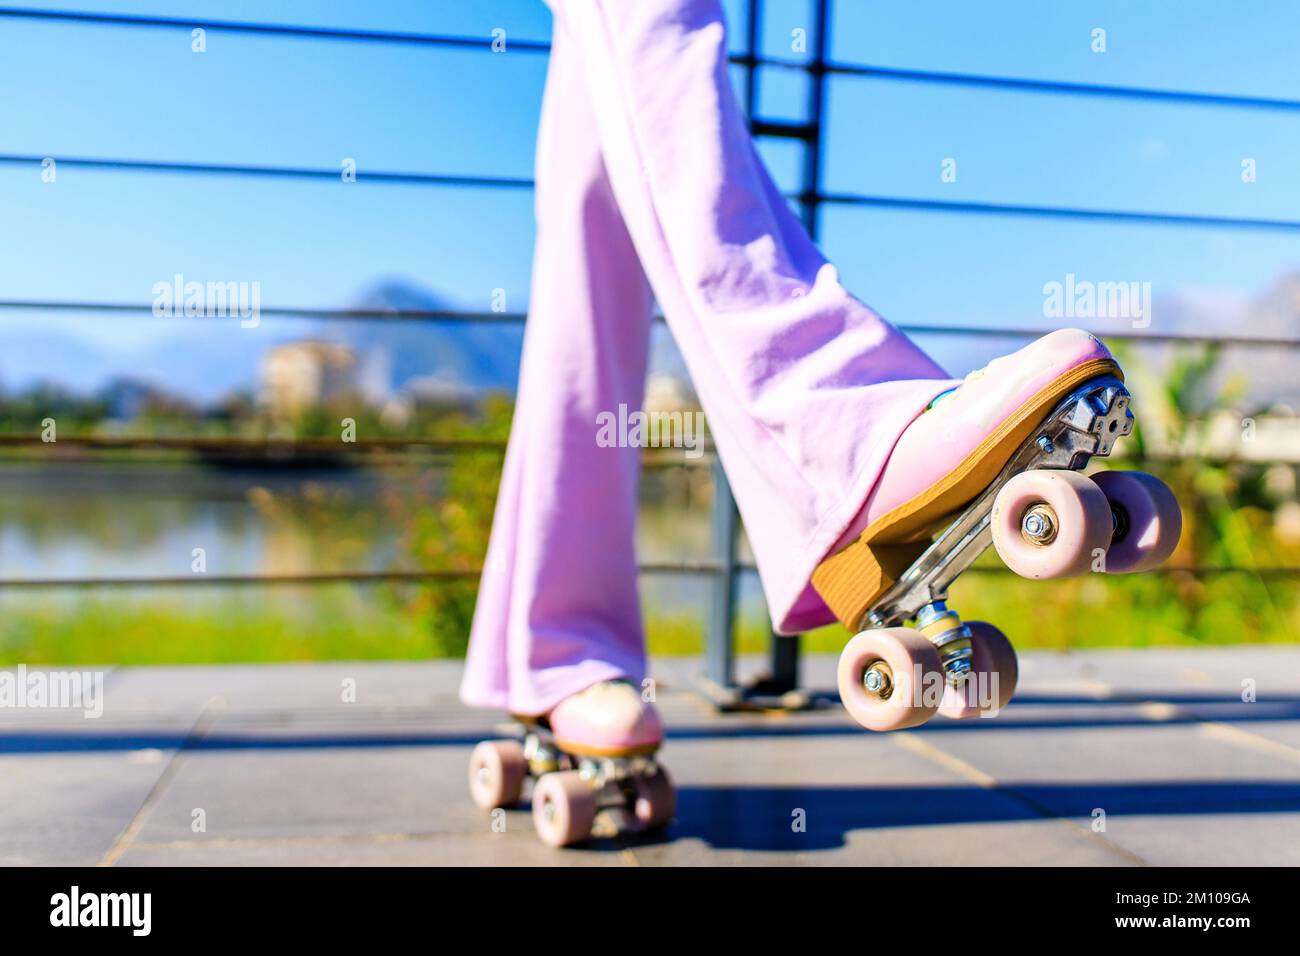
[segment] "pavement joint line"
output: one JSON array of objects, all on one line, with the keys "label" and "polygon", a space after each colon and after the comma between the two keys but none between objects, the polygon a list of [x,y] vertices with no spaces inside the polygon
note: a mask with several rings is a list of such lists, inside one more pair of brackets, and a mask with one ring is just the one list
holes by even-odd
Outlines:
[{"label": "pavement joint line", "polygon": [[[1181,718],[1194,722],[1199,733],[1207,737],[1285,759],[1291,762],[1300,763],[1300,749],[1218,720],[1207,719],[1183,707],[1165,702],[1149,702],[1142,705],[1141,712],[1157,721]],[[1154,708],[1159,713],[1148,713],[1148,708]]]},{"label": "pavement joint line", "polygon": [[901,747],[941,765],[984,789],[1000,789],[1000,785],[995,778],[965,761],[941,749],[917,736],[909,734],[898,734],[891,739]]},{"label": "pavement joint line", "polygon": [[1198,728],[1204,735],[1288,760],[1295,763],[1300,763],[1300,749],[1242,729],[1232,725],[1216,721],[1201,721]]},{"label": "pavement joint line", "polygon": [[1144,858],[1071,819],[1059,815],[1049,807],[1021,793],[1013,785],[1000,783],[996,778],[954,755],[917,736],[904,733],[893,736],[894,742],[902,747],[941,765],[982,788],[999,792],[1028,808],[1045,820],[1055,821],[1102,844],[1107,849],[1123,857],[1131,863],[1138,866],[1150,865]]},{"label": "pavement joint line", "polygon": [[170,758],[132,818],[97,865],[99,867],[113,867],[132,844],[135,837],[141,830],[150,810],[155,806],[166,788],[179,771],[181,756],[192,743],[204,736],[215,715],[210,701],[199,714],[186,736],[172,752]]}]

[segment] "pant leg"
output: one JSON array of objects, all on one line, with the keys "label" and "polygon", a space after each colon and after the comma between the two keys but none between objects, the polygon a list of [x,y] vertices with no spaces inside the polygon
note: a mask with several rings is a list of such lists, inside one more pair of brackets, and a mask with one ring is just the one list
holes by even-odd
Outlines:
[{"label": "pant leg", "polygon": [[952,384],[944,372],[909,340],[844,289],[833,266],[820,254],[759,161],[729,80],[722,10],[716,0],[563,0],[566,23],[580,44],[606,168],[636,250],[685,358],[733,487],[758,564],[775,627],[786,634],[834,620],[808,583],[813,570],[858,513],[902,430],[935,395]]},{"label": "pant leg", "polygon": [[479,591],[461,694],[465,703],[532,715],[547,712],[560,700],[600,680],[622,677],[642,680],[645,657],[634,548],[638,449],[597,446],[597,413],[641,406],[647,369],[652,296],[606,177],[579,54],[557,17],[544,98],[536,161],[536,237],[530,301],[517,401],[484,573]]}]

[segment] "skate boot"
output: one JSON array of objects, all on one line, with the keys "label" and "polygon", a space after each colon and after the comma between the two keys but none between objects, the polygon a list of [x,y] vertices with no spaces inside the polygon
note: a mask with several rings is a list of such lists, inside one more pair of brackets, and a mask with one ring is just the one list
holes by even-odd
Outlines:
[{"label": "skate boot", "polygon": [[518,804],[526,781],[533,778],[532,811],[539,838],[548,845],[558,847],[580,842],[592,835],[653,831],[670,823],[675,809],[675,794],[670,777],[654,758],[665,736],[661,719],[654,705],[642,700],[639,689],[627,681],[606,681],[568,697],[544,717],[516,717],[524,726],[523,740],[488,741],[477,745],[470,759],[469,782],[474,802],[486,809]]},{"label": "skate boot", "polygon": [[949,586],[992,543],[1007,567],[1024,577],[1046,579],[1099,571],[1124,574],[1154,568],[1172,553],[1181,532],[1181,514],[1171,490],[1155,477],[1143,473],[1108,471],[1087,478],[1081,472],[1093,456],[1108,456],[1116,439],[1132,432],[1133,416],[1119,365],[1097,339],[1084,331],[1056,331],[968,376],[962,384],[939,396],[901,435],[878,482],[855,521],[813,575],[812,584],[840,621],[857,634],[843,649],[838,670],[839,692],[848,712],[866,728],[883,731],[917,726],[938,713],[957,718],[995,712],[1010,700],[1017,680],[1016,654],[1007,638],[990,623],[964,621],[945,604]]}]

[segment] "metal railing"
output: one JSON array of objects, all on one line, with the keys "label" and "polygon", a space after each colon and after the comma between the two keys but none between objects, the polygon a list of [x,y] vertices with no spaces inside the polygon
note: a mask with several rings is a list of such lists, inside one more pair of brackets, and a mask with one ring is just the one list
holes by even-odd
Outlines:
[{"label": "metal railing", "polygon": [[[758,51],[764,4],[749,0],[745,52],[730,57],[745,73],[743,99],[754,137],[792,140],[804,150],[800,182],[794,194],[809,232],[817,239],[821,208],[834,205],[986,216],[1008,216],[1260,231],[1300,232],[1300,220],[1189,214],[1152,211],[943,200],[911,197],[825,192],[821,183],[827,82],[833,75],[1041,95],[1111,99],[1289,113],[1300,112],[1300,100],[881,67],[832,61],[828,56],[829,0],[813,0],[812,48],[807,59],[764,56]],[[21,8],[0,8],[0,18],[127,29],[204,30],[332,42],[409,45],[445,49],[488,50],[487,38],[412,32],[365,30],[222,19],[214,20]],[[738,517],[721,463],[711,455],[716,490],[712,508],[712,554],[707,561],[642,564],[642,573],[701,575],[712,580],[705,659],[707,676],[720,687],[733,684],[732,646],[739,575],[755,570],[737,557]],[[491,440],[381,439],[340,445],[336,440],[297,439],[290,441],[192,437],[70,436],[57,441],[62,448],[196,451],[230,456],[501,452],[505,443]],[[477,579],[478,569],[443,571],[367,571],[289,575],[237,575],[119,578],[31,578],[0,581],[3,588],[182,586],[308,586],[321,584],[426,583]],[[77,156],[57,159],[62,166],[112,172],[321,180],[338,181],[338,169]],[[524,314],[454,310],[380,310],[276,306],[259,309],[261,317],[361,321],[518,323]],[[802,71],[811,77],[804,121],[768,120],[756,114],[761,68]],[[421,187],[530,190],[530,178],[361,169],[356,182]],[[1104,330],[1106,337],[1153,343],[1205,343],[1264,349],[1300,347],[1300,338],[1284,336],[1190,335]],[[0,311],[103,314],[107,317],[150,314],[150,304],[55,300],[0,300]],[[906,333],[992,337],[1037,337],[1051,328],[899,325]],[[797,639],[773,637],[773,686],[793,688],[798,682]],[[1205,575],[1246,573],[1268,577],[1300,576],[1300,568],[1195,567],[1162,569],[1162,573]],[[0,165],[40,165],[46,155],[2,153]],[[542,54],[550,48],[545,41],[510,39],[510,50]],[[0,447],[36,446],[41,440],[36,435],[0,435]],[[997,573],[1004,569],[975,567],[972,573]]]}]

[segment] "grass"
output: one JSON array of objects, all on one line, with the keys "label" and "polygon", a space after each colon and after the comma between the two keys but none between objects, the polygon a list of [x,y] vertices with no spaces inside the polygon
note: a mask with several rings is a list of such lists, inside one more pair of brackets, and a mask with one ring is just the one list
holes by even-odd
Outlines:
[{"label": "grass", "polygon": [[[427,610],[428,602],[409,600],[409,592],[425,593],[425,588],[354,588],[339,586],[278,590],[272,598],[257,589],[207,589],[200,595],[173,590],[129,595],[99,590],[74,597],[8,597],[0,605],[0,664],[184,664],[283,661],[449,658],[463,656],[468,617],[462,613],[453,623]],[[1022,649],[1292,642],[1300,632],[1300,610],[1295,583],[1284,579],[1266,581],[1248,574],[1214,576],[1199,580],[1179,575],[1146,575],[1035,582],[1001,574],[967,573],[954,589],[951,602],[968,619],[993,621]],[[704,645],[702,614],[682,613],[650,615],[647,622],[650,650],[660,655],[700,653]],[[769,634],[766,618],[751,608],[737,624],[737,645],[740,652],[763,651]],[[835,625],[804,635],[803,647],[810,652],[839,652],[848,634]]]}]

